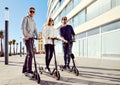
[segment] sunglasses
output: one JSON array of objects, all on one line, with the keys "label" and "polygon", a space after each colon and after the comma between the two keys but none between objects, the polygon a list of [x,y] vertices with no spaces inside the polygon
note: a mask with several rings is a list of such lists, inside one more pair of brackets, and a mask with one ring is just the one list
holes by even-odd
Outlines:
[{"label": "sunglasses", "polygon": [[49,20],[52,21],[54,20]]},{"label": "sunglasses", "polygon": [[64,20],[68,20],[65,18],[61,19]]},{"label": "sunglasses", "polygon": [[35,11],[30,11],[30,13],[35,13]]}]

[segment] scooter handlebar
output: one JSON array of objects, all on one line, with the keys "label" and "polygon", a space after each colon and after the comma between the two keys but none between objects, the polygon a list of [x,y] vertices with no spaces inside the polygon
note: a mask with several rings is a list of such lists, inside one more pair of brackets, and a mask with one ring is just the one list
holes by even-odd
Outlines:
[{"label": "scooter handlebar", "polygon": [[54,40],[61,40],[59,38],[55,37],[51,38],[47,38],[49,39]]}]

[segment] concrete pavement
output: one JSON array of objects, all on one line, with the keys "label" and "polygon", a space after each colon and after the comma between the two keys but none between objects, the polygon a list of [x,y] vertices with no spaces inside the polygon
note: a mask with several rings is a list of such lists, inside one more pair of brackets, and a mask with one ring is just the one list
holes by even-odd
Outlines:
[{"label": "concrete pavement", "polygon": [[[62,72],[60,70],[61,78],[59,81],[49,76],[44,74],[40,75],[41,79],[41,83],[40,85],[120,85],[120,69],[112,68],[102,68],[98,66],[95,67],[85,66],[80,63],[82,62],[78,62],[79,58],[76,58],[77,62],[76,63],[79,70],[79,76],[76,76],[73,74],[65,72],[66,71]],[[19,55],[15,56],[10,56],[9,59],[9,64],[7,65],[4,64],[4,57],[0,57],[0,85],[39,85],[36,81],[30,80],[30,78],[26,77],[22,74],[22,69],[21,71],[24,62],[25,56],[20,57]],[[44,55],[39,55],[41,54],[37,55],[36,54],[36,59],[38,63],[42,66],[45,66],[44,59]],[[64,62],[63,61],[62,57],[58,57],[57,60],[58,60],[58,64],[60,65]],[[51,66],[52,69],[54,65],[54,59],[52,59]]]}]

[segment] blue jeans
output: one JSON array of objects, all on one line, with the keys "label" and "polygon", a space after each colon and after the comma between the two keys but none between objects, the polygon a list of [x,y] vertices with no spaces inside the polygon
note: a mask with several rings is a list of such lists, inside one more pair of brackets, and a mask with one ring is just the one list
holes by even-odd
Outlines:
[{"label": "blue jeans", "polygon": [[64,63],[65,65],[69,65],[70,63],[71,56],[72,52],[72,47],[73,43],[71,42],[67,42],[69,43],[63,43],[63,47],[64,57]]}]

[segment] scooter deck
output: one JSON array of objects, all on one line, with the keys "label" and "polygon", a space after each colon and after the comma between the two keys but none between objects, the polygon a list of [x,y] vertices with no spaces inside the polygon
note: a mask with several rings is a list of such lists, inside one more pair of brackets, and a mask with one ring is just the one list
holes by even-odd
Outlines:
[{"label": "scooter deck", "polygon": [[39,72],[42,74],[44,74],[50,77],[52,77],[58,80],[60,79],[60,73],[57,77],[54,72],[56,71],[52,72],[54,71],[50,72],[46,72],[44,68],[43,67],[39,67]]},{"label": "scooter deck", "polygon": [[63,68],[63,65],[59,65],[61,71],[65,71],[70,72],[71,68],[70,69],[68,68]]}]

